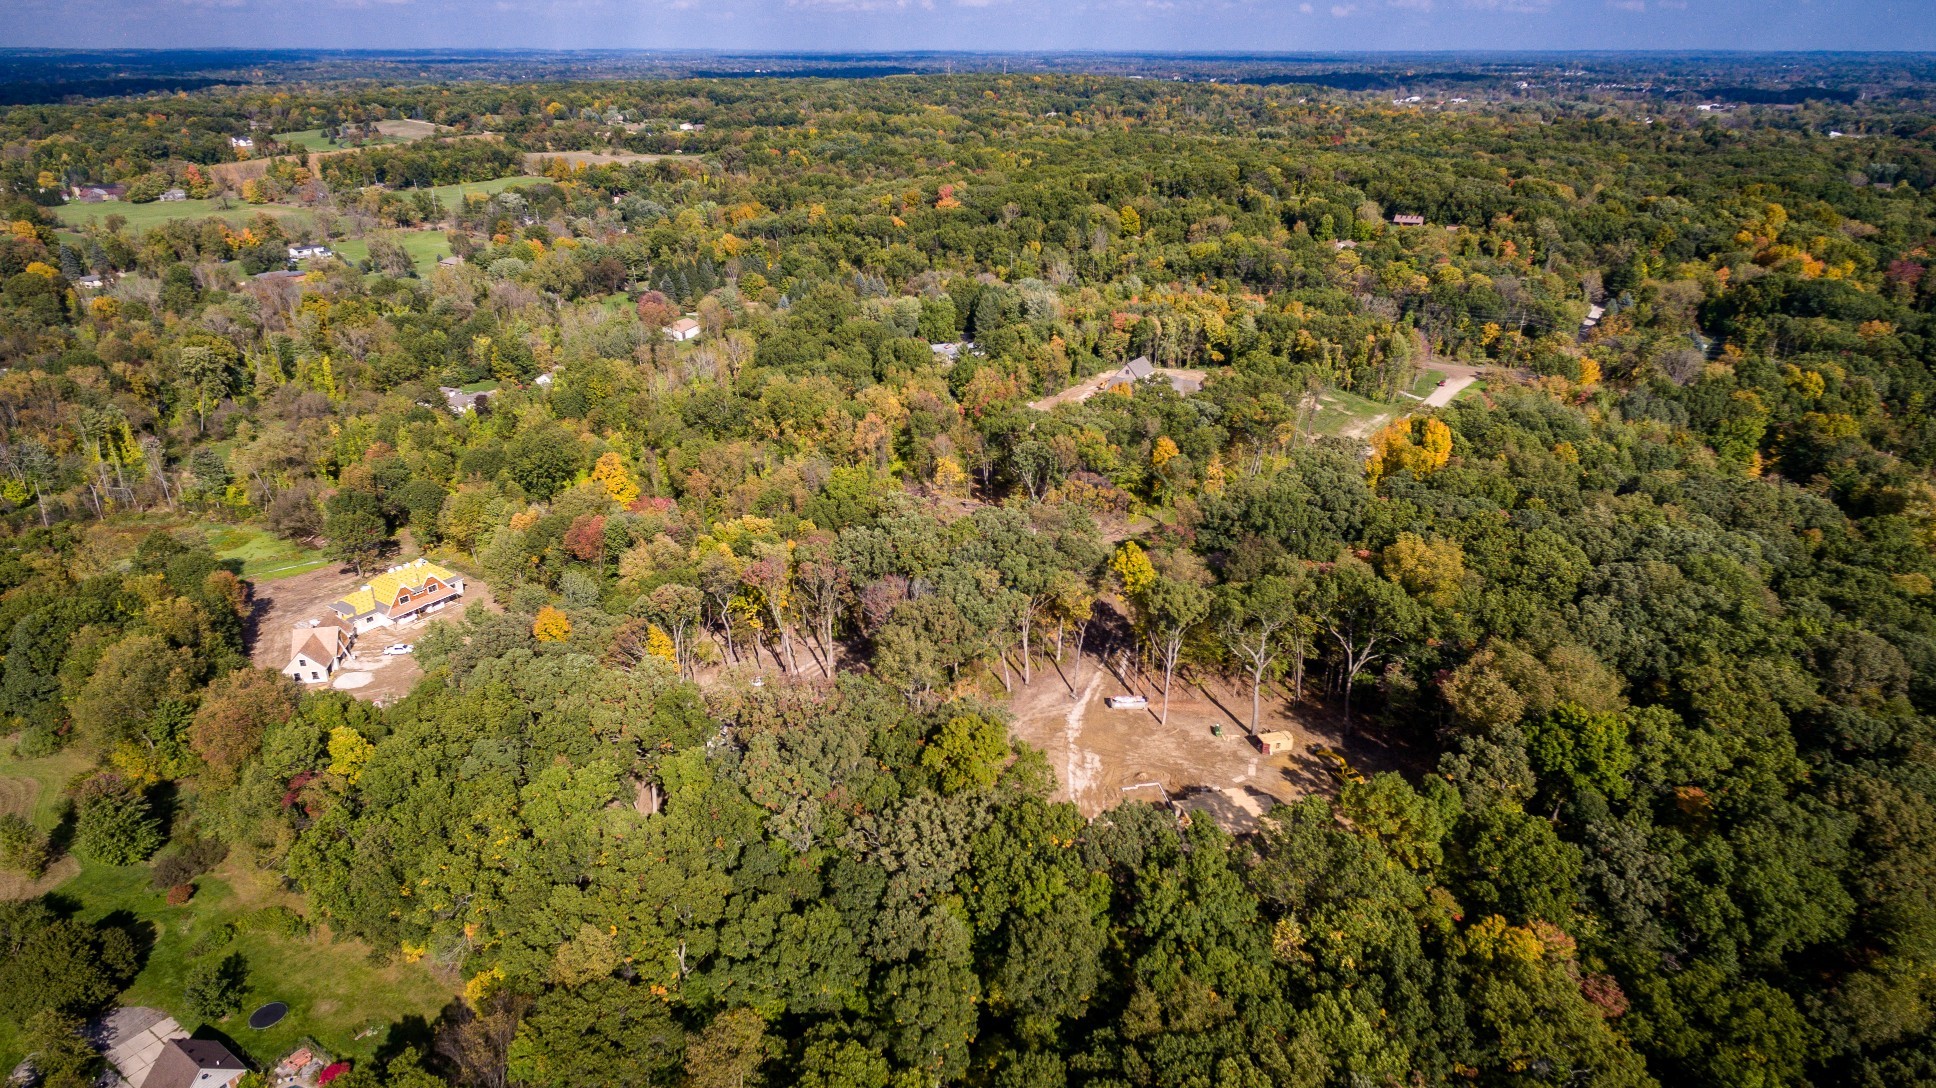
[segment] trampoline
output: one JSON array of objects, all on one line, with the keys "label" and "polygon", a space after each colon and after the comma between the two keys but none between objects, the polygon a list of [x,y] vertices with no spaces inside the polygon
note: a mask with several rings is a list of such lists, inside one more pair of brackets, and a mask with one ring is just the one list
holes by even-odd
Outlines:
[{"label": "trampoline", "polygon": [[250,1014],[247,1022],[250,1028],[260,1030],[268,1028],[282,1020],[288,1011],[287,1004],[279,1001],[265,1004]]}]

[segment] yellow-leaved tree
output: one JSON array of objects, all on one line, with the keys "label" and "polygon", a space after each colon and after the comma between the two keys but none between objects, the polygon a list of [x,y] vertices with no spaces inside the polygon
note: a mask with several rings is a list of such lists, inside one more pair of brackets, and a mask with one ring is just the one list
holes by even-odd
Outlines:
[{"label": "yellow-leaved tree", "polygon": [[542,642],[561,642],[570,636],[571,624],[568,617],[562,610],[547,604],[539,610],[534,620],[532,631],[535,638]]},{"label": "yellow-leaved tree", "polygon": [[609,450],[598,458],[591,473],[591,479],[602,487],[613,500],[621,505],[629,505],[640,497],[640,489],[626,468],[618,453]]},{"label": "yellow-leaved tree", "polygon": [[1110,560],[1109,566],[1122,582],[1126,594],[1132,596],[1139,594],[1156,580],[1156,572],[1146,553],[1133,541],[1125,541]]}]

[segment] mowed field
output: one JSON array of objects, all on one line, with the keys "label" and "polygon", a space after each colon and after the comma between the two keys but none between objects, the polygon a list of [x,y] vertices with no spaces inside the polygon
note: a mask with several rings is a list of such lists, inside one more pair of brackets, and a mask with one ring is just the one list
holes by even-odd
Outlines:
[{"label": "mowed field", "polygon": [[[426,277],[436,268],[437,262],[451,253],[448,240],[441,230],[399,232],[391,236],[412,259],[415,269],[419,276]],[[331,248],[345,260],[354,263],[367,259],[369,252],[368,241],[361,239],[347,239],[331,243]]]},{"label": "mowed field", "polygon": [[268,204],[254,205],[231,199],[205,199],[135,204],[123,201],[84,204],[72,203],[53,209],[56,216],[64,225],[78,229],[98,224],[111,215],[121,215],[132,229],[145,230],[171,220],[215,217],[234,225],[245,225],[258,214],[268,214],[284,221],[285,226],[299,225],[303,230],[314,224],[314,215],[308,210],[285,205]]},{"label": "mowed field", "polygon": [[[416,1018],[432,1021],[451,998],[454,980],[441,978],[422,965],[373,962],[370,948],[360,942],[333,939],[325,926],[298,927],[295,935],[271,923],[302,911],[301,896],[280,889],[274,875],[237,855],[195,881],[195,896],[186,905],[168,906],[147,865],[115,866],[82,861],[69,854],[60,858],[38,882],[0,873],[0,899],[17,899],[57,891],[91,921],[115,914],[146,934],[153,944],[121,1004],[162,1007],[191,1032],[200,1025],[183,1002],[183,984],[190,965],[209,955],[241,954],[248,966],[248,994],[241,1013],[217,1025],[258,1067],[266,1067],[309,1036],[338,1056],[368,1060],[384,1045],[391,1024]],[[24,815],[46,832],[59,824],[63,789],[92,766],[90,758],[73,749],[36,759],[17,759],[9,742],[0,756],[0,812]],[[290,1014],[272,1029],[255,1032],[242,1023],[247,1012],[271,1000],[289,1004]],[[11,1068],[24,1056],[18,1032],[0,1023],[0,1068]]]}]

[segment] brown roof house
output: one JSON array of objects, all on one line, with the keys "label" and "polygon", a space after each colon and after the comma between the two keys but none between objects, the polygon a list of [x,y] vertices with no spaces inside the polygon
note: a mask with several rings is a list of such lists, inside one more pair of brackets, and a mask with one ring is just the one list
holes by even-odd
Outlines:
[{"label": "brown roof house", "polygon": [[323,622],[315,626],[302,625],[293,629],[291,659],[281,672],[302,683],[323,683],[328,681],[336,669],[349,654],[351,636],[334,622]]},{"label": "brown roof house", "polygon": [[229,1088],[249,1071],[241,1060],[219,1043],[212,1040],[176,1039],[168,1042],[138,1088]]},{"label": "brown roof house", "polygon": [[700,323],[691,318],[682,318],[665,327],[664,334],[668,339],[678,342],[688,341],[696,338],[700,335],[701,329]]},{"label": "brown roof house", "polygon": [[1422,215],[1401,214],[1392,216],[1392,224],[1400,226],[1424,226],[1426,221]]}]

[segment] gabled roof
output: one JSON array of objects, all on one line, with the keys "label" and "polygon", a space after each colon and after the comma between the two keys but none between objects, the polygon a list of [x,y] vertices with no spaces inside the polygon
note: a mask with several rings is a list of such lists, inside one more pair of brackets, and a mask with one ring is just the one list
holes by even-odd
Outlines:
[{"label": "gabled roof", "polygon": [[176,1039],[169,1042],[157,1058],[140,1088],[210,1088],[214,1085],[230,1083],[248,1071],[247,1067],[221,1044],[212,1040]]},{"label": "gabled roof", "polygon": [[380,610],[386,614],[406,588],[414,594],[422,590],[432,577],[447,586],[460,579],[458,575],[435,563],[420,558],[409,563],[394,567],[372,578],[370,583],[333,604],[331,608],[340,615],[352,618]]},{"label": "gabled roof", "polygon": [[1146,356],[1139,356],[1126,363],[1122,369],[1123,373],[1137,380],[1148,377],[1155,371],[1150,359]]},{"label": "gabled roof", "polygon": [[324,663],[332,661],[341,653],[343,633],[340,628],[327,624],[315,628],[297,627],[292,632],[292,643],[291,658],[305,654],[313,661]]}]

